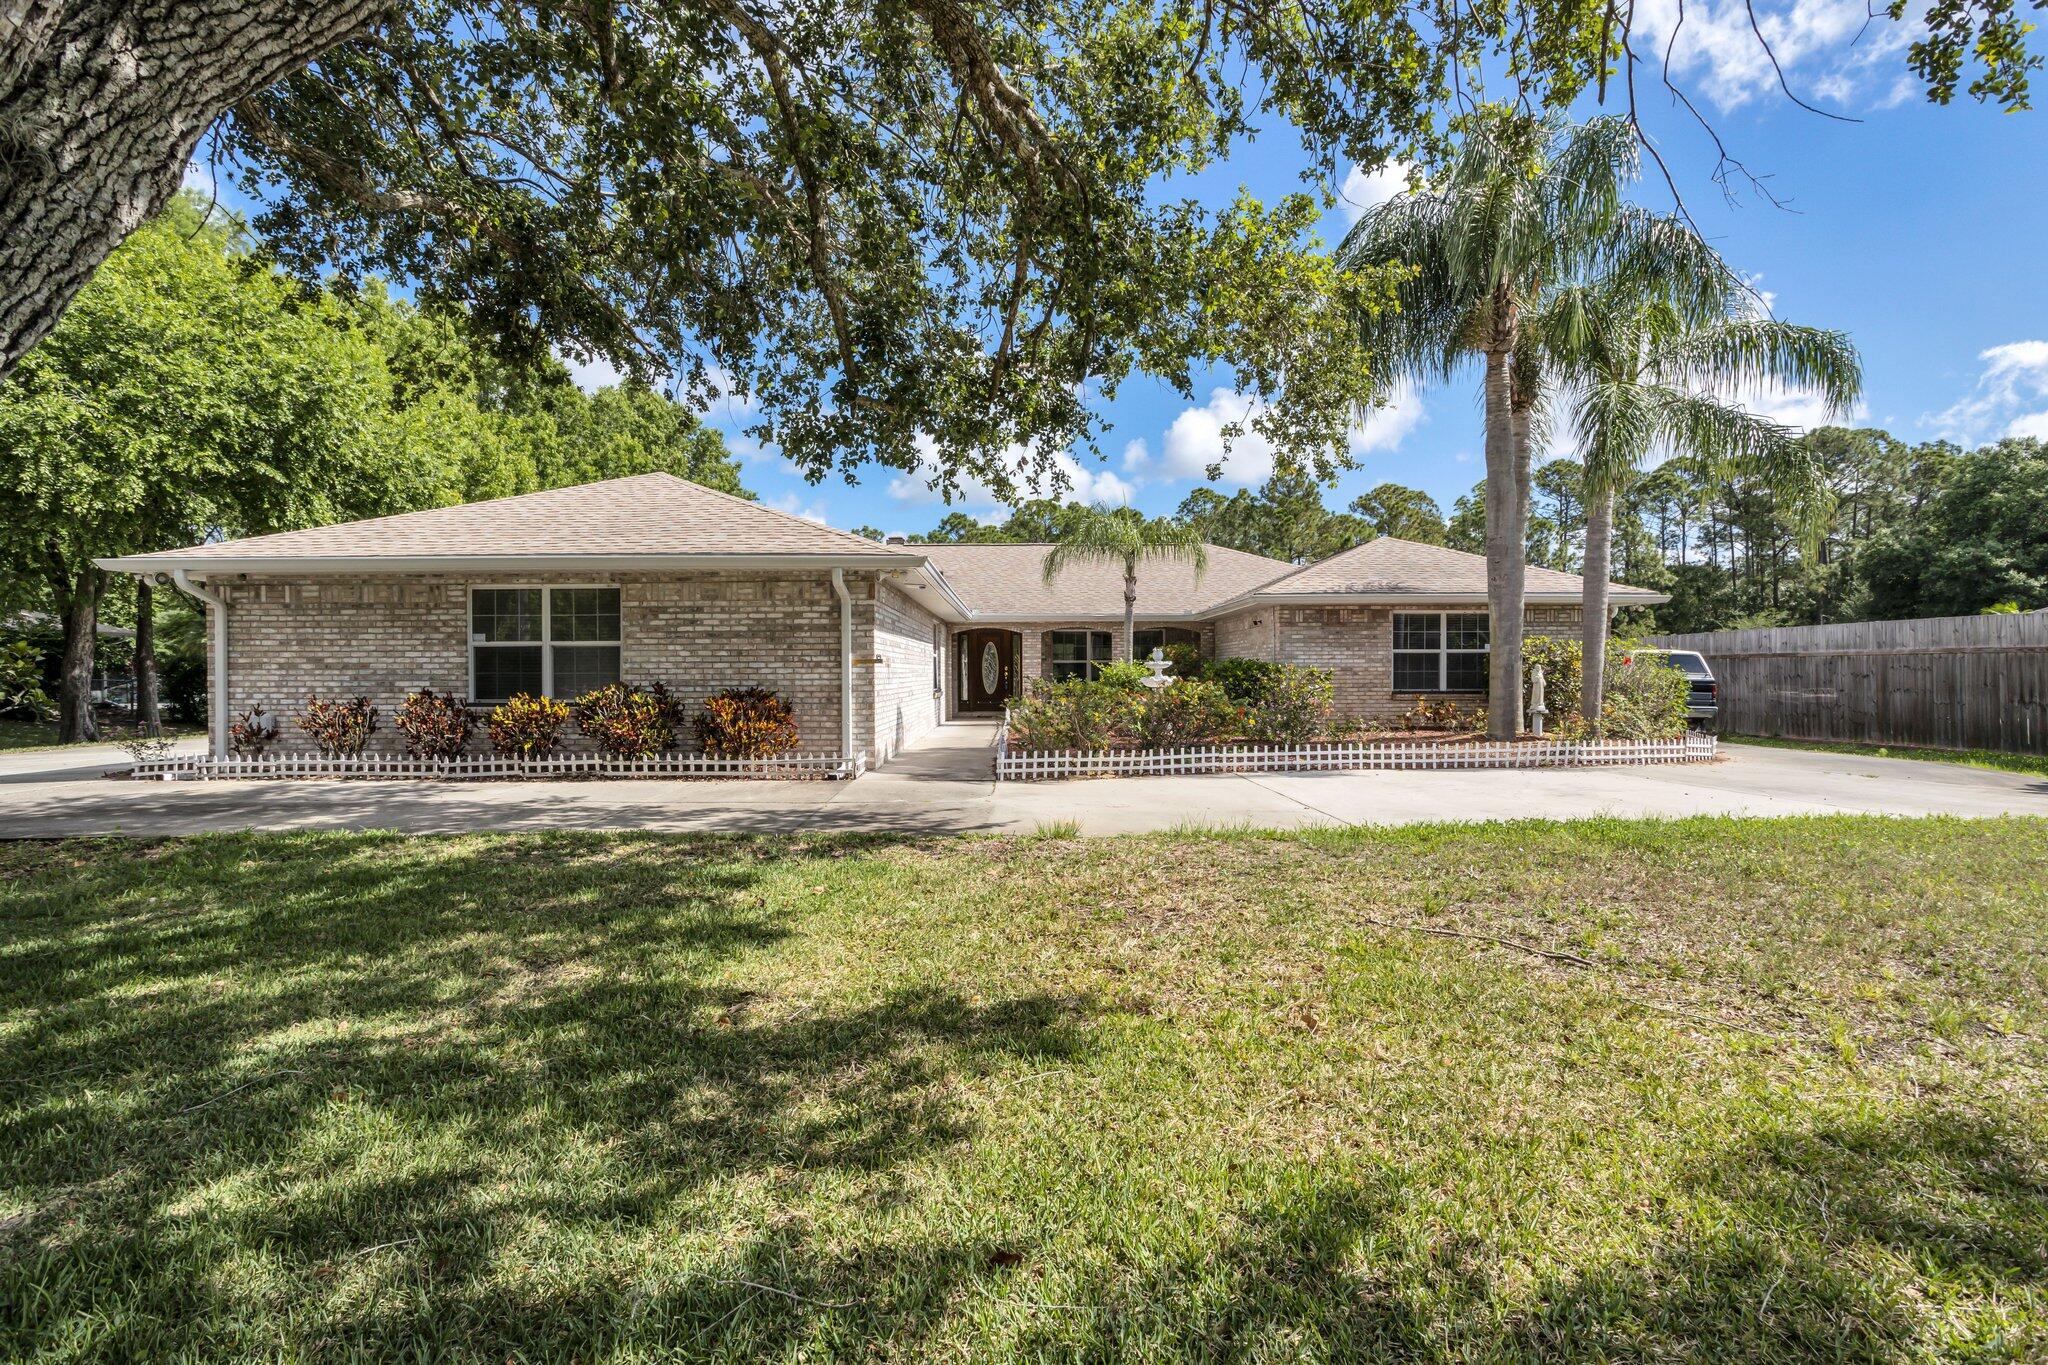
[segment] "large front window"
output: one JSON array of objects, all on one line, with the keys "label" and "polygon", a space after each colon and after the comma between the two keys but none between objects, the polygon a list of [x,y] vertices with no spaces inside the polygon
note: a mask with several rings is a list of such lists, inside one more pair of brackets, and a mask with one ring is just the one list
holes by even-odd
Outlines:
[{"label": "large front window", "polygon": [[521,692],[570,699],[621,678],[620,592],[616,587],[509,587],[471,589],[470,626],[473,700],[497,703]]},{"label": "large front window", "polygon": [[1135,658],[1141,661],[1148,659],[1154,649],[1162,649],[1168,645],[1184,645],[1200,651],[1201,636],[1199,631],[1174,627],[1135,630],[1134,637]]},{"label": "large front window", "polygon": [[1424,613],[1396,613],[1393,618],[1393,690],[1397,692],[1486,692],[1488,675],[1489,617],[1484,613],[1428,612]]},{"label": "large front window", "polygon": [[1050,669],[1053,680],[1093,679],[1101,666],[1112,660],[1112,636],[1109,632],[1064,630],[1049,632]]}]

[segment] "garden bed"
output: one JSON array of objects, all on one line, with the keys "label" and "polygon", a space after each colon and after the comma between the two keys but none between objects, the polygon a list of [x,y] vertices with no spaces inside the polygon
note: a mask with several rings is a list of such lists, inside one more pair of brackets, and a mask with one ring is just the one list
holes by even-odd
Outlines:
[{"label": "garden bed", "polygon": [[598,778],[850,778],[865,772],[869,757],[864,749],[850,758],[832,754],[793,754],[761,758],[711,757],[680,752],[666,752],[640,757],[621,757],[600,753],[566,753],[530,758],[494,755],[464,755],[442,760],[379,754],[339,757],[310,753],[221,758],[202,755],[145,760],[135,766],[133,777],[166,780],[273,779],[490,780]]},{"label": "garden bed", "polygon": [[1651,740],[1583,740],[1577,741],[1402,738],[1293,744],[1223,743],[1152,749],[1028,749],[1013,747],[1006,729],[999,739],[996,761],[997,780],[1035,780],[1104,775],[1139,776],[1248,772],[1568,767],[1708,761],[1718,755],[1715,735],[1690,733],[1678,738]]}]

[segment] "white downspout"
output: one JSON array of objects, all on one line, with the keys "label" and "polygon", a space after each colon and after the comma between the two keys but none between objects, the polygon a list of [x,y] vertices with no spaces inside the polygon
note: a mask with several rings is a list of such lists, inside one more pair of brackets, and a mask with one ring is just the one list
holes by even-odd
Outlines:
[{"label": "white downspout", "polygon": [[211,693],[211,739],[214,758],[224,759],[228,756],[227,603],[223,596],[194,582],[188,570],[181,568],[172,571],[171,578],[180,591],[210,607],[211,655],[209,662],[209,684]]},{"label": "white downspout", "polygon": [[846,585],[843,569],[833,568],[830,572],[831,584],[840,604],[841,699],[841,755],[847,766],[847,776],[853,776],[854,770],[853,608],[851,595]]}]

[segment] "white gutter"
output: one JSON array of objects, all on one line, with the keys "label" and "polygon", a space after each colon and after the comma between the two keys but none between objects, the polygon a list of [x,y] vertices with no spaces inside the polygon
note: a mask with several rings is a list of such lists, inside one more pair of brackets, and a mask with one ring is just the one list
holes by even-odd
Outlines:
[{"label": "white gutter", "polygon": [[173,569],[170,576],[179,590],[210,608],[211,646],[209,665],[209,689],[211,693],[211,739],[214,758],[228,757],[227,616],[227,600],[217,593],[194,582],[186,568]]},{"label": "white gutter", "polygon": [[849,765],[853,764],[854,742],[853,630],[852,599],[846,585],[843,568],[833,567],[830,573],[831,584],[840,604],[841,702],[841,757]]}]

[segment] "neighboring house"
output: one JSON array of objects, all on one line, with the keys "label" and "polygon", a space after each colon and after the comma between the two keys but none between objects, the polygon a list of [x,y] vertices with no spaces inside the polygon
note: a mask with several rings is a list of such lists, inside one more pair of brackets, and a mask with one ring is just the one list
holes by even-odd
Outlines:
[{"label": "neighboring house", "polygon": [[[407,692],[430,687],[487,705],[524,690],[568,699],[607,681],[664,682],[691,707],[720,687],[764,685],[792,700],[808,752],[869,752],[878,762],[952,715],[997,713],[1036,677],[1084,677],[1123,655],[1121,566],[1076,564],[1047,586],[1043,545],[916,545],[870,541],[664,474],[649,474],[486,502],[99,562],[103,567],[171,582],[208,604],[214,745],[225,750],[227,720],[255,705],[288,716],[310,696],[370,696],[388,715]],[[1205,657],[1253,657],[1331,668],[1341,715],[1388,718],[1429,694],[1484,694],[1487,633],[1484,559],[1450,549],[1382,538],[1305,568],[1212,545],[1206,574],[1174,559],[1146,561],[1139,574],[1138,653],[1178,640],[1198,645]],[[1577,632],[1580,579],[1531,567],[1528,581],[1529,629],[1554,635]],[[1662,595],[1616,585],[1615,607],[1661,603]],[[387,723],[376,740],[398,744]]]}]

